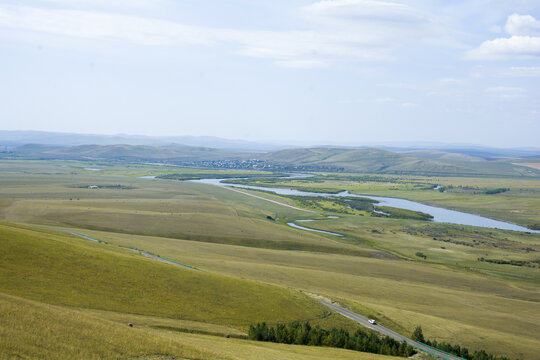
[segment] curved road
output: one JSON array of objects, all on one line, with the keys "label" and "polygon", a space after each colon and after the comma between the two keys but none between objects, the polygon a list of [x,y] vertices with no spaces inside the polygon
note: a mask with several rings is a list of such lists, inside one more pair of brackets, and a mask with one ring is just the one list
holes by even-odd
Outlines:
[{"label": "curved road", "polygon": [[354,321],[355,321],[368,328],[390,337],[400,342],[404,341],[408,344],[417,349],[438,357],[447,360],[464,360],[463,358],[447,353],[421,343],[416,342],[397,333],[378,324],[374,325],[368,322],[368,318],[364,317],[353,312],[319,298],[315,298],[316,300],[340,314]]},{"label": "curved road", "polygon": [[[319,302],[340,314],[368,328],[390,337],[400,342],[404,341],[408,344],[417,349],[446,360],[466,360],[462,358],[442,351],[421,343],[416,342],[378,324],[375,325],[368,322],[369,319],[353,312],[324,300],[317,297],[313,297]],[[159,261],[183,267],[192,270],[200,271],[199,269],[172,260],[147,253],[143,251],[124,247],[123,248],[136,252],[146,257]],[[106,242],[89,236],[65,229],[41,226],[38,226],[50,229],[65,232],[85,239],[103,244],[107,244]]]},{"label": "curved road", "polygon": [[[202,271],[198,269],[189,265],[165,258],[150,254],[143,251],[121,246],[118,247],[136,252],[143,256],[159,261],[183,267],[191,270]],[[108,244],[101,240],[79,233],[70,230],[52,227],[35,225],[35,226],[63,232],[71,234],[85,239],[90,241],[97,242],[103,244]]]}]

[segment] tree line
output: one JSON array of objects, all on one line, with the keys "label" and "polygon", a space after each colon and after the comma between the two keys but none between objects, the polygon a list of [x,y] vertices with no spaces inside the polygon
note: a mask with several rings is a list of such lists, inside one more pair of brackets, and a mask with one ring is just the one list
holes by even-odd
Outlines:
[{"label": "tree line", "polygon": [[435,340],[430,341],[429,339],[425,339],[422,330],[420,326],[418,326],[413,333],[411,339],[418,342],[438,349],[451,354],[458,356],[467,360],[511,360],[504,356],[496,356],[492,354],[488,353],[484,350],[478,350],[471,353],[469,352],[468,348],[457,345],[453,345],[449,343],[442,342],[438,342]]},{"label": "tree line", "polygon": [[291,344],[314,346],[323,346],[348,349],[353,350],[378,354],[406,357],[413,356],[416,352],[414,348],[404,342],[399,342],[387,336],[381,337],[371,331],[366,331],[359,329],[351,334],[348,330],[333,328],[329,330],[323,329],[318,326],[312,327],[309,322],[296,322],[285,324],[278,324],[274,327],[270,327],[264,322],[250,325],[248,332],[248,338],[252,340]]},{"label": "tree line", "polygon": [[530,260],[512,260],[492,259],[488,259],[483,257],[479,257],[478,261],[491,263],[518,266],[536,267],[540,266],[540,259]]}]

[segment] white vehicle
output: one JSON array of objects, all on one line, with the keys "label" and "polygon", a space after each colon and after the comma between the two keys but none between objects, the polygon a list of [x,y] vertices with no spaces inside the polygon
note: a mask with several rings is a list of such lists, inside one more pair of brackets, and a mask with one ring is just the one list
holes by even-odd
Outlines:
[{"label": "white vehicle", "polygon": [[377,324],[375,320],[373,319],[368,319],[368,322],[371,324],[376,325]]}]

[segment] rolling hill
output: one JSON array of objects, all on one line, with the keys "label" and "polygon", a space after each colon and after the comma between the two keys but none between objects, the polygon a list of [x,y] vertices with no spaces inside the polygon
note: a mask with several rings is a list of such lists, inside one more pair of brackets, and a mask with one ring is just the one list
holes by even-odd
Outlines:
[{"label": "rolling hill", "polygon": [[177,162],[194,161],[203,161],[235,159],[241,159],[246,157],[246,153],[236,152],[213,148],[185,146],[181,145],[161,146],[133,145],[124,144],[108,145],[80,145],[67,147],[63,146],[36,144],[27,144],[19,147],[13,150],[14,155],[35,159],[97,160],[106,161],[165,161],[173,163]]},{"label": "rolling hill", "polygon": [[324,166],[340,168],[348,172],[380,173],[393,174],[451,175],[493,175],[516,176],[539,176],[540,172],[529,168],[503,161],[490,161],[475,157],[467,157],[454,154],[450,156],[444,154],[423,152],[420,156],[416,156],[377,149],[353,149],[331,148],[308,148],[304,149],[292,149],[273,152],[265,154],[262,158],[272,163],[285,164],[296,166]]},{"label": "rolling hill", "polygon": [[38,144],[27,144],[14,149],[12,153],[3,154],[4,157],[32,159],[51,159],[74,160],[140,162],[157,162],[189,166],[274,170],[283,171],[334,171],[391,174],[401,174],[441,176],[540,176],[540,170],[519,164],[520,159],[490,160],[475,156],[432,150],[411,151],[403,153],[371,148],[363,148],[359,149],[322,147],[318,148],[296,148],[264,153],[239,152],[205,147],[184,146],[180,145],[166,146],[129,145],[125,144],[113,145],[82,145],[67,147]]}]

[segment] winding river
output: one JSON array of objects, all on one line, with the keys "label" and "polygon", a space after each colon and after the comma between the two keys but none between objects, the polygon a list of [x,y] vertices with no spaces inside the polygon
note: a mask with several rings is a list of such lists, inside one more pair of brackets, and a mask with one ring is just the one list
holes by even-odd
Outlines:
[{"label": "winding river", "polygon": [[[190,180],[194,182],[219,186],[224,186],[272,192],[279,195],[307,196],[314,197],[355,197],[366,198],[378,201],[378,206],[387,206],[409,210],[422,212],[433,216],[432,222],[475,226],[480,227],[535,233],[540,233],[538,230],[532,230],[522,226],[492,219],[477,215],[423,204],[405,199],[367,195],[362,195],[352,194],[347,191],[335,194],[303,191],[299,190],[283,188],[276,188],[238,184],[224,183],[223,180],[234,180],[232,179],[202,179],[200,180]],[[289,223],[290,226],[304,230],[315,231],[315,229],[304,227],[294,223]],[[325,232],[321,230],[317,230],[317,232],[328,233],[331,235],[340,236],[341,234]],[[298,175],[291,177],[300,177]]]}]

